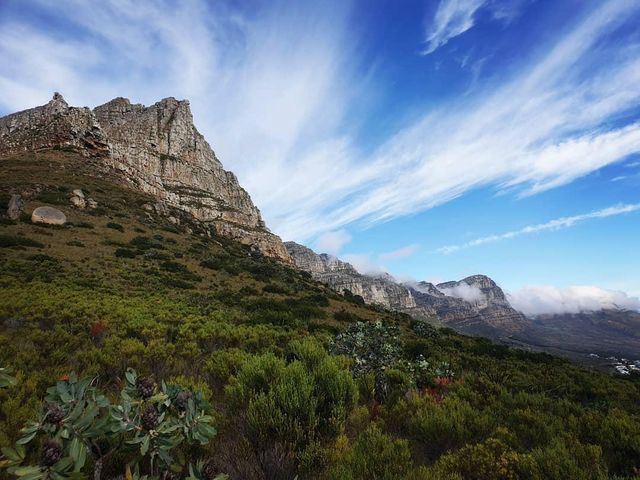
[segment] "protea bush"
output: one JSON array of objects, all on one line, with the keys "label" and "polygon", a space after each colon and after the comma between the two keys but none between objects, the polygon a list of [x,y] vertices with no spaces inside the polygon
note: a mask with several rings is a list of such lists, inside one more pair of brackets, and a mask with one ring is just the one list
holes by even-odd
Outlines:
[{"label": "protea bush", "polygon": [[[153,479],[179,477],[187,477],[196,480],[222,479],[227,477],[211,470],[203,460],[195,457],[216,433],[208,404],[199,392],[190,392],[177,385],[156,384],[149,378],[139,378],[134,370],[127,369],[125,383],[117,402],[113,403],[97,389],[95,378],[79,379],[72,373],[48,389],[40,418],[27,424],[21,431],[22,435],[13,448],[3,448],[0,466],[5,467],[8,473],[25,480],[84,478],[89,475],[99,480],[103,469],[108,466],[110,471],[118,471],[128,479]],[[14,382],[5,368],[0,373],[1,385],[8,386]]]}]

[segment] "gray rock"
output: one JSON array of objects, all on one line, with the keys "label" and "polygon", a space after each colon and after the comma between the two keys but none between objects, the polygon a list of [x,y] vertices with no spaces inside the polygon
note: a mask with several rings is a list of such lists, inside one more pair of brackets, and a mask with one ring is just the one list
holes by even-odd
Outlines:
[{"label": "gray rock", "polygon": [[31,218],[32,222],[53,225],[64,225],[66,222],[66,218],[65,214],[61,211],[55,208],[48,206],[42,206],[37,208],[32,212],[32,216]]},{"label": "gray rock", "polygon": [[157,214],[163,216],[168,216],[169,214],[169,210],[165,204],[161,202],[157,202],[154,206],[154,209]]},{"label": "gray rock", "polygon": [[82,197],[74,195],[74,196],[70,197],[70,201],[73,206],[80,209],[84,209],[86,206],[86,200]]},{"label": "gray rock", "polygon": [[12,220],[18,220],[23,210],[25,203],[21,196],[17,194],[12,194],[8,206],[7,213],[8,217]]},{"label": "gray rock", "polygon": [[85,198],[84,192],[80,189],[74,189],[72,192],[73,195],[78,197],[82,199],[86,199]]}]

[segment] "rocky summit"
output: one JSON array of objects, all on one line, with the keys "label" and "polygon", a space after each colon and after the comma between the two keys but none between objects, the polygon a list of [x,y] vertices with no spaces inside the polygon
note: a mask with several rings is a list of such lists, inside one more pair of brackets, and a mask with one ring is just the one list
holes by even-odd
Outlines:
[{"label": "rocky summit", "polygon": [[316,254],[313,250],[293,242],[286,242],[285,245],[295,264],[300,269],[308,272],[317,280],[342,293],[346,290],[351,294],[361,296],[365,303],[384,307],[396,311],[406,313],[418,319],[427,319],[463,332],[497,338],[504,338],[522,330],[526,324],[526,317],[511,307],[504,293],[494,281],[483,275],[475,275],[456,282],[448,282],[436,285],[426,282],[407,284],[396,282],[389,274],[373,275],[362,275],[351,265],[327,254]]},{"label": "rocky summit", "polygon": [[132,103],[124,98],[117,98],[94,109],[69,106],[62,96],[56,93],[50,102],[42,106],[9,115],[0,119],[0,157],[30,151],[55,150],[72,151],[84,156],[99,159],[99,165],[119,171],[124,179],[137,189],[154,196],[158,203],[153,207],[157,212],[173,217],[178,223],[180,215],[171,215],[173,210],[215,229],[218,234],[251,246],[265,255],[290,264],[290,258],[281,240],[267,229],[258,209],[232,172],[226,171],[210,146],[194,125],[189,102],[166,98],[149,107]]}]

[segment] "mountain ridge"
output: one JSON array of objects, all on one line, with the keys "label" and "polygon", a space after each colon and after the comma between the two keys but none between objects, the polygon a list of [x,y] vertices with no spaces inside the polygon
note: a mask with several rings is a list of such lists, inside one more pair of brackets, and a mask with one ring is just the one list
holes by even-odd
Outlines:
[{"label": "mountain ridge", "polygon": [[195,220],[215,228],[217,233],[253,246],[262,253],[288,264],[291,260],[279,237],[269,231],[262,219],[260,212],[232,172],[226,171],[205,139],[195,127],[188,101],[168,97],[148,107],[140,104],[133,104],[127,99],[119,97],[95,108],[69,106],[60,93],[55,93],[51,101],[44,105],[5,116],[0,119],[0,156],[24,152],[57,149],[72,150],[84,156],[103,160],[104,166],[118,170],[136,188],[157,198],[159,203],[156,210],[165,211],[168,206],[186,213]]},{"label": "mountain ridge", "polygon": [[[451,327],[466,333],[477,334],[494,338],[502,338],[523,329],[525,316],[511,307],[503,292],[494,281],[483,275],[475,275],[456,282],[447,282],[436,286],[427,282],[411,284],[397,282],[389,275],[370,276],[359,273],[352,265],[326,254],[317,254],[310,249],[294,242],[285,242],[285,246],[297,267],[308,272],[317,280],[321,281],[340,293],[347,289],[351,294],[361,296],[365,302],[409,314],[414,318],[425,319]],[[455,296],[447,295],[443,291],[458,288],[463,285],[478,290],[484,299],[473,302]]]}]

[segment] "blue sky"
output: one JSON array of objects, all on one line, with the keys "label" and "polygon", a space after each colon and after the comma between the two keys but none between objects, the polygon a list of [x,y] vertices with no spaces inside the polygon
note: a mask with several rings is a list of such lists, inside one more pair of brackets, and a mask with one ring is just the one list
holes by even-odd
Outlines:
[{"label": "blue sky", "polygon": [[230,1],[83,1],[9,0],[0,3],[0,115],[45,103],[58,90],[70,104],[96,106],[120,95],[146,105],[168,96],[190,99],[197,127],[206,136],[227,168],[235,172],[276,234],[349,259],[364,271],[386,270],[403,279],[450,280],[476,273],[487,273],[524,303],[541,291],[552,291],[562,304],[583,295],[640,309],[640,253],[640,29],[640,3],[633,0],[363,0],[326,2]]}]

